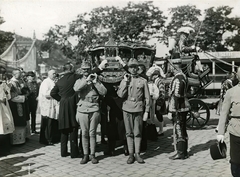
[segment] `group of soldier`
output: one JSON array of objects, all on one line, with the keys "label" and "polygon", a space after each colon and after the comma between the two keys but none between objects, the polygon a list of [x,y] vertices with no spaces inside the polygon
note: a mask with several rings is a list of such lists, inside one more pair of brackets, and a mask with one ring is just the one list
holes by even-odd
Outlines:
[{"label": "group of soldier", "polygon": [[[36,133],[36,118],[37,102],[39,102],[40,112],[42,119],[41,123],[40,142],[49,145],[53,145],[53,137],[55,133],[61,134],[61,157],[71,156],[71,158],[79,158],[79,147],[84,155],[79,164],[86,164],[89,160],[94,164],[98,163],[95,153],[96,149],[96,133],[99,122],[103,126],[107,121],[107,132],[102,131],[102,142],[104,142],[104,133],[108,138],[108,150],[105,154],[113,155],[117,139],[123,140],[124,150],[124,154],[129,156],[126,164],[131,164],[136,161],[139,163],[145,163],[140,154],[143,135],[143,126],[146,121],[159,125],[161,135],[163,125],[162,114],[159,115],[159,110],[166,107],[165,97],[164,74],[160,66],[154,65],[146,71],[146,68],[140,66],[137,59],[131,57],[126,64],[120,57],[115,58],[122,66],[127,71],[119,85],[103,83],[99,80],[99,76],[107,66],[107,60],[103,58],[98,67],[92,68],[83,61],[81,68],[74,70],[74,66],[69,62],[63,66],[64,71],[58,79],[56,79],[56,73],[53,69],[48,72],[48,77],[41,83],[39,91],[36,82],[32,82],[35,76],[33,72],[27,73],[27,80],[25,84],[20,78],[21,74],[21,70],[17,69],[13,71],[13,77],[8,84],[3,77],[6,71],[1,68],[1,85],[0,103],[3,117],[5,122],[0,129],[0,134],[6,134],[11,133],[11,140],[13,144],[24,143],[27,136],[26,129],[31,114],[31,127],[32,133]],[[172,120],[177,153],[169,159],[174,160],[188,158],[188,137],[186,129],[186,122],[187,114],[190,110],[190,105],[187,98],[188,84],[188,79],[181,69],[179,65],[172,65],[173,78],[170,83],[169,89],[168,118]],[[240,155],[239,109],[240,101],[239,93],[239,84],[227,91],[224,97],[220,121],[219,120],[217,140],[221,142],[224,139],[225,127],[229,117],[231,118],[229,122],[230,142],[230,153],[232,174],[236,176],[240,174]],[[186,32],[183,28],[179,40],[179,47],[171,51],[173,60],[176,53],[187,52],[191,51],[193,48],[186,47],[182,44],[191,31]],[[238,68],[236,75],[239,80],[240,77],[240,69]],[[68,151],[68,139],[70,136],[70,154]],[[78,145],[78,134],[80,128],[80,142]],[[198,58],[192,70],[197,68]],[[25,86],[31,91],[24,91]],[[197,70],[202,70],[200,66]],[[179,48],[180,52],[175,51]],[[198,73],[198,77],[202,74]],[[157,121],[156,117],[160,117]]]},{"label": "group of soldier", "polygon": [[[80,163],[85,165],[90,159],[93,164],[99,163],[95,155],[96,143],[96,131],[98,125],[104,117],[108,119],[108,132],[108,140],[109,145],[108,154],[113,155],[117,137],[121,133],[124,138],[123,132],[118,134],[115,128],[121,122],[124,126],[123,131],[126,136],[126,143],[124,143],[125,154],[129,156],[126,164],[132,164],[135,160],[139,163],[144,163],[144,160],[140,157],[143,123],[145,121],[150,121],[154,122],[155,114],[156,101],[159,97],[159,78],[162,72],[160,67],[154,65],[145,75],[152,80],[147,80],[139,74],[139,64],[137,59],[131,58],[127,64],[122,63],[121,57],[115,57],[123,66],[127,71],[117,89],[114,85],[99,82],[98,75],[103,72],[107,64],[107,60],[103,60],[101,64],[96,68],[92,69],[85,64],[75,72],[73,72],[73,66],[69,64],[64,65],[64,75],[55,84],[50,93],[51,97],[59,102],[59,113],[58,120],[59,129],[61,133],[61,156],[65,157],[69,155],[73,158],[79,157],[78,130],[79,125],[81,131],[80,146],[82,146],[83,158]],[[174,159],[184,159],[188,157],[187,149],[188,143],[188,138],[186,130],[186,115],[190,108],[189,104],[186,97],[187,87],[187,77],[182,73],[180,68],[174,67],[175,76],[170,85],[170,95],[169,110],[172,114],[177,141],[177,154],[169,158]],[[67,149],[68,136],[70,136],[70,155]],[[165,98],[163,97],[162,103],[165,104]]]}]

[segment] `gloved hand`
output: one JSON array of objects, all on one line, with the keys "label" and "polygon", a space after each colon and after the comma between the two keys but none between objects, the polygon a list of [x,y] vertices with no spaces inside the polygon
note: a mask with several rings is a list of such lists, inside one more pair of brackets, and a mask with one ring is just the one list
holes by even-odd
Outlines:
[{"label": "gloved hand", "polygon": [[105,69],[107,66],[108,61],[105,59],[100,63],[99,67],[101,70]]},{"label": "gloved hand", "polygon": [[143,121],[147,121],[148,117],[148,112],[144,112],[143,117]]},{"label": "gloved hand", "polygon": [[89,82],[90,80],[92,83],[95,78],[96,80],[96,75],[95,74],[91,74],[87,77],[86,81]]},{"label": "gloved hand", "polygon": [[102,60],[104,60],[106,58],[105,55],[101,55],[100,58]]},{"label": "gloved hand", "polygon": [[173,113],[169,112],[167,118],[168,116],[168,119],[172,120],[173,116],[172,118],[172,114]]},{"label": "gloved hand", "polygon": [[224,139],[224,135],[217,135],[217,141],[223,143]]},{"label": "gloved hand", "polygon": [[126,65],[121,58],[122,57],[116,56],[115,58],[122,66]]},{"label": "gloved hand", "polygon": [[125,74],[124,77],[124,79],[126,82],[130,80],[130,75],[129,74]]},{"label": "gloved hand", "polygon": [[191,49],[195,49],[195,46],[193,45],[192,44]]},{"label": "gloved hand", "polygon": [[97,77],[98,77],[96,73],[94,73],[95,78],[94,78],[92,82],[95,84],[97,81]]},{"label": "gloved hand", "polygon": [[117,56],[115,58],[118,62],[122,61],[121,57]]}]

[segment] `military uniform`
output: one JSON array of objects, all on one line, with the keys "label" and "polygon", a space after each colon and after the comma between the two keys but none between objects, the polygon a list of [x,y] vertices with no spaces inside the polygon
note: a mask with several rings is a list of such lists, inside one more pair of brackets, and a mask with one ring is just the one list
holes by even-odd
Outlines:
[{"label": "military uniform", "polygon": [[188,141],[188,137],[186,129],[186,120],[187,114],[190,109],[190,105],[186,96],[187,90],[187,79],[185,75],[181,72],[178,72],[174,77],[172,81],[171,81],[169,94],[170,98],[169,105],[169,112],[173,114],[174,130],[176,141],[177,154],[169,158],[174,160],[177,159],[185,159],[187,156]]},{"label": "military uniform", "polygon": [[[83,150],[85,158],[81,161],[81,165],[87,162],[88,161],[89,149],[89,143],[90,145],[90,153],[93,159],[94,157],[95,159],[96,137],[96,130],[101,118],[100,116],[99,103],[99,96],[104,96],[108,90],[98,81],[97,80],[94,84],[91,80],[89,84],[87,80],[85,77],[81,77],[83,78],[77,80],[73,88],[78,94],[80,99],[77,105],[77,111],[76,118],[80,126],[82,133],[82,140]],[[97,163],[97,161],[92,161],[93,163]]]},{"label": "military uniform", "polygon": [[239,84],[228,90],[227,91],[224,98],[221,114],[218,125],[218,134],[220,135],[224,135],[225,133],[226,122],[227,122],[229,117],[231,118],[228,125],[228,129],[230,136],[230,160],[232,172],[233,177],[234,176],[239,176],[240,174],[240,93],[240,86]]},{"label": "military uniform", "polygon": [[[119,97],[124,99],[122,108],[123,110],[124,123],[125,125],[127,141],[128,148],[131,160],[127,162],[129,163],[133,163],[134,161],[133,152],[134,154],[134,150],[136,154],[136,159],[140,164],[141,160],[138,161],[138,159],[140,151],[141,137],[143,120],[143,112],[148,113],[150,108],[150,96],[148,87],[147,80],[137,75],[131,75],[129,80],[126,81],[124,78],[121,82],[118,90],[117,93]],[[128,64],[129,68],[133,64],[137,66],[138,62],[134,59],[130,59]],[[135,146],[135,150],[134,149]]]}]

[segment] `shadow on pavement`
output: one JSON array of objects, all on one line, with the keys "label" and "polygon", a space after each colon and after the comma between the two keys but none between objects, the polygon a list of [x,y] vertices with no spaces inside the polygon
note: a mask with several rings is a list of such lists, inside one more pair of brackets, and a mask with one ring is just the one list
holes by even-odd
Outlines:
[{"label": "shadow on pavement", "polygon": [[216,140],[209,140],[208,142],[201,144],[196,145],[191,147],[189,152],[189,156],[191,156],[199,152],[208,150],[212,144],[213,145],[215,142],[216,144]]},{"label": "shadow on pavement", "polygon": [[173,132],[172,128],[165,131],[164,132],[164,136],[160,136],[157,141],[148,141],[148,144],[147,151],[141,156],[145,159],[151,158],[160,154],[165,153],[169,153],[174,152],[174,146],[172,145],[173,141],[172,136]]},{"label": "shadow on pavement", "polygon": [[[37,157],[41,155],[45,155],[45,153],[38,153],[40,154],[36,154],[29,156],[21,156],[4,159],[0,161],[0,166],[2,170],[0,172],[0,176],[5,176],[9,177],[14,176],[22,176],[30,174],[34,172],[36,168],[35,169],[31,169],[31,166],[35,164],[35,163],[25,163],[23,162],[29,159],[29,158],[33,158]],[[41,168],[45,166],[39,166],[41,167],[37,167],[37,168]],[[24,164],[19,165],[16,164],[19,164],[22,163]]]}]

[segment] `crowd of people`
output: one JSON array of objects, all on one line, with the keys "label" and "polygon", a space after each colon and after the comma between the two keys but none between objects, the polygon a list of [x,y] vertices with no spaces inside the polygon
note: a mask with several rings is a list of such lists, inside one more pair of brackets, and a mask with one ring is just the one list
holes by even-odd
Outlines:
[{"label": "crowd of people", "polygon": [[[183,72],[180,65],[176,64],[171,64],[172,78],[169,87],[169,91],[166,90],[164,79],[166,77],[161,67],[154,64],[147,70],[145,65],[134,58],[130,58],[127,62],[119,56],[114,57],[126,72],[121,82],[117,84],[100,82],[99,76],[107,66],[107,60],[102,57],[101,62],[96,68],[91,68],[91,64],[86,61],[82,61],[81,67],[76,70],[71,63],[64,64],[63,71],[60,75],[54,70],[49,70],[45,79],[41,81],[33,71],[26,72],[19,68],[13,69],[11,79],[6,78],[6,68],[0,66],[0,135],[4,135],[4,147],[9,150],[10,145],[24,144],[32,134],[39,134],[39,143],[46,145],[51,145],[60,142],[60,153],[61,157],[79,158],[82,154],[83,157],[79,164],[85,164],[91,161],[94,165],[99,162],[95,155],[96,149],[96,137],[98,124],[101,124],[101,143],[107,143],[108,147],[104,152],[105,155],[115,156],[116,141],[120,141],[123,146],[123,153],[128,156],[127,164],[131,164],[136,161],[141,164],[145,163],[139,152],[145,152],[147,148],[147,140],[156,140],[156,136],[164,136],[163,125],[163,115],[168,113],[168,118],[172,120],[173,126],[174,143],[176,154],[168,158],[175,160],[188,158],[188,136],[186,128],[186,121],[187,115],[191,108],[187,96],[189,81],[188,77],[195,78],[200,81],[200,88],[207,84],[209,81],[208,75],[204,74],[204,70],[197,55],[195,55],[189,71],[195,75],[187,77]],[[219,122],[216,132],[218,133],[217,138],[218,142],[223,142],[227,124],[228,124],[230,136],[230,156],[231,168],[233,176],[239,176],[240,172],[240,152],[239,111],[240,99],[238,95],[239,89],[238,79],[240,78],[240,69],[238,68],[237,73],[233,72],[223,81],[218,105],[217,114],[221,113]],[[171,51],[172,59],[177,58],[183,53],[188,53],[196,49],[184,45],[186,39],[194,29],[182,28],[179,32],[179,38],[178,47]],[[36,115],[41,115],[40,133],[36,128]],[[167,106],[165,100],[168,91],[169,100]],[[68,141],[70,138],[70,154],[68,151]]]},{"label": "crowd of people", "polygon": [[[165,101],[165,86],[163,80],[165,76],[160,66],[154,65],[147,70],[137,59],[131,58],[126,65],[119,56],[116,58],[126,71],[122,81],[117,85],[99,82],[98,75],[102,73],[108,64],[105,58],[97,68],[91,68],[89,63],[83,62],[79,69],[74,70],[74,66],[70,63],[65,64],[63,73],[57,77],[56,70],[49,70],[47,78],[40,82],[37,80],[34,72],[30,71],[26,73],[19,68],[12,70],[12,79],[7,79],[6,74],[6,69],[0,66],[0,112],[1,116],[0,125],[0,135],[6,135],[6,142],[3,146],[24,144],[31,134],[40,134],[39,138],[39,142],[46,145],[52,145],[60,141],[61,147],[60,153],[62,157],[70,156],[72,158],[78,158],[82,152],[83,157],[79,164],[85,164],[90,161],[94,164],[98,163],[98,159],[95,155],[96,147],[96,132],[99,124],[106,128],[105,133],[107,137],[108,148],[103,154],[114,156],[116,141],[121,140],[124,147],[123,153],[128,156],[127,164],[131,164],[136,161],[139,163],[145,163],[141,157],[139,152],[146,151],[146,134],[150,132],[146,132],[146,125],[155,125],[154,128],[159,127],[158,136],[164,135],[163,130],[163,114],[168,113],[168,118],[172,120],[176,154],[169,158],[173,160],[188,158],[188,135],[186,129],[186,117],[191,108],[186,95],[187,91],[188,80],[186,76],[182,71],[179,65],[174,65],[173,72],[174,76],[169,87],[169,95],[168,110]],[[229,120],[231,169],[233,174],[239,174],[239,125],[239,108],[238,110],[239,99],[236,94],[239,88],[239,84],[233,83],[233,78],[240,78],[240,71],[239,67],[237,73],[232,73],[228,79],[223,82],[222,93],[223,105],[221,111],[221,115],[218,126],[218,130],[217,141],[223,141],[226,130],[226,123]],[[36,115],[41,114],[41,121],[40,132],[37,132],[36,125]],[[68,140],[70,136],[70,154],[68,151]],[[224,86],[230,86],[230,88],[223,90]]]}]

